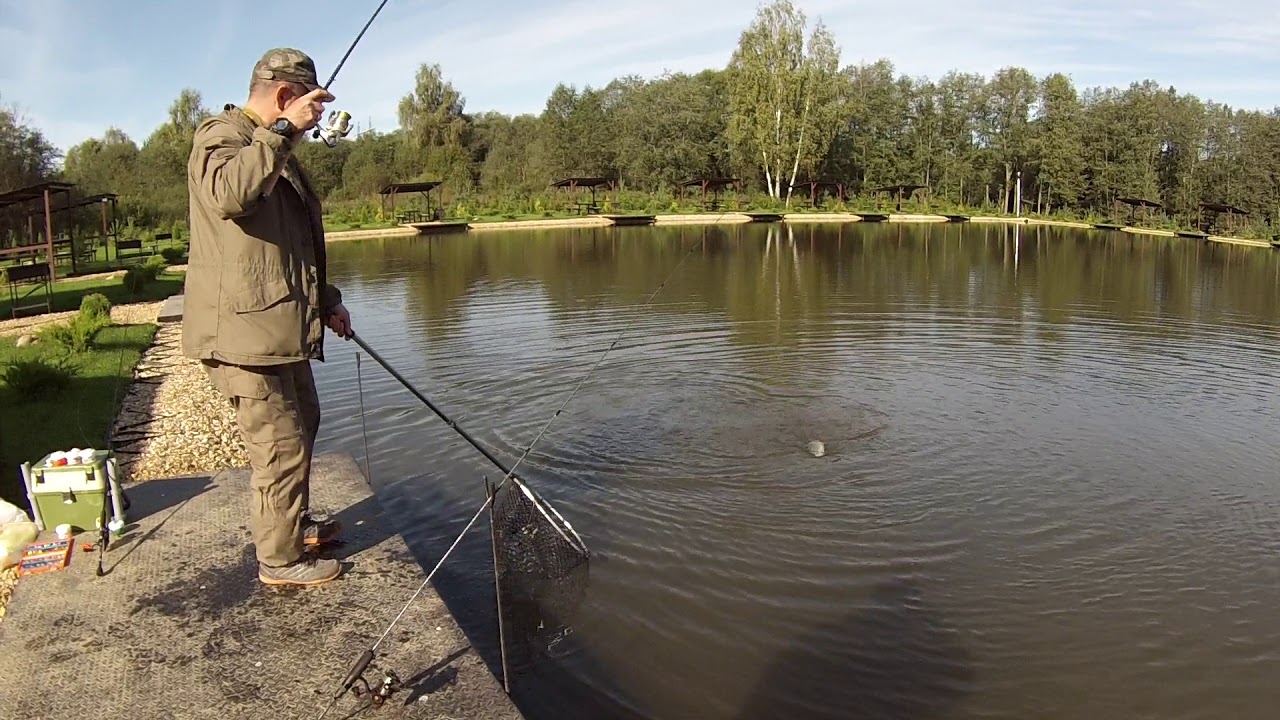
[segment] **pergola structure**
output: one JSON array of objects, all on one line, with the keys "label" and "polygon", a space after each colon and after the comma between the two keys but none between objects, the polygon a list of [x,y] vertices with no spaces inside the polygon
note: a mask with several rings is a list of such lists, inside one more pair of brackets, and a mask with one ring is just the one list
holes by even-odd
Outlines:
[{"label": "pergola structure", "polygon": [[816,208],[820,206],[818,199],[819,195],[819,190],[824,188],[834,190],[837,198],[842,202],[847,200],[846,187],[844,182],[833,180],[827,180],[807,179],[797,181],[791,184],[790,189],[793,190],[804,188],[808,189],[812,206]]},{"label": "pergola structure", "polygon": [[[721,206],[719,195],[721,189],[731,187],[735,188],[735,198],[741,193],[741,180],[737,178],[698,178],[679,183],[681,202],[684,202],[687,189],[695,187],[701,188],[702,198],[702,206],[704,210],[716,210]],[[708,200],[708,191],[712,192],[712,198]]]},{"label": "pergola structure", "polygon": [[[438,219],[432,211],[431,191],[442,185],[442,181],[422,181],[418,182],[392,183],[382,188],[379,193],[382,197],[382,207],[386,213],[388,200],[390,204],[390,213],[396,218],[397,222],[405,223],[430,221]],[[414,192],[421,194],[426,200],[427,209],[425,216],[417,210],[406,210],[399,215],[395,215],[395,199],[397,194]]]},{"label": "pergola structure", "polygon": [[[102,193],[85,197],[71,204],[69,209],[89,208],[95,206],[99,208],[99,237],[109,250],[112,245],[116,245],[117,259],[119,255],[119,240],[116,220],[118,209],[118,195],[111,193]],[[73,254],[73,270],[74,268],[74,252]]]},{"label": "pergola structure", "polygon": [[896,197],[896,211],[901,213],[903,200],[912,198],[913,194],[920,190],[927,190],[927,186],[910,184],[899,184],[880,187],[870,190],[871,194],[885,193],[891,197]]},{"label": "pergola structure", "polygon": [[[15,207],[27,222],[27,232],[23,243],[20,228],[12,235],[18,241],[10,246],[0,247],[0,259],[15,258],[20,262],[23,258],[30,257],[33,261],[40,251],[44,250],[50,281],[56,280],[56,254],[53,227],[54,212],[69,209],[72,205],[72,191],[76,188],[74,184],[59,182],[47,182],[0,193],[0,213],[11,215]],[[37,216],[42,219],[43,243],[38,240],[40,235],[35,225]],[[54,196],[63,196],[62,202],[55,208]],[[72,255],[73,273],[75,268],[75,254],[73,250]]]},{"label": "pergola structure", "polygon": [[[566,189],[566,193],[573,195],[572,201],[579,214],[597,214],[601,211],[596,198],[597,189],[603,187],[608,192],[616,192],[617,182],[616,178],[600,177],[569,177],[553,183],[550,187]],[[576,200],[576,190],[583,187],[591,189],[591,199],[590,203]]]},{"label": "pergola structure", "polygon": [[1150,211],[1157,210],[1163,211],[1164,205],[1159,202],[1141,198],[1123,197],[1118,197],[1114,201],[1119,204],[1128,205],[1130,209],[1129,214],[1129,224],[1132,225],[1135,221],[1137,212],[1140,207],[1144,210],[1144,216],[1151,214]]},{"label": "pergola structure", "polygon": [[[1200,203],[1197,219],[1197,226],[1202,232],[1209,233],[1217,225],[1218,215],[1227,214],[1226,230],[1230,232],[1236,228],[1239,222],[1236,218],[1247,216],[1248,212],[1225,203]],[[1206,222],[1205,214],[1209,215]]]}]

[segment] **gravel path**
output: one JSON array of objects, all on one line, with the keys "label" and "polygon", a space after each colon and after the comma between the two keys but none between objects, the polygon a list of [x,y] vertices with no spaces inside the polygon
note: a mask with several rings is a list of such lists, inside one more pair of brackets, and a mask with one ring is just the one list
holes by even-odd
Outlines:
[{"label": "gravel path", "polygon": [[13,588],[16,584],[18,579],[18,575],[16,566],[3,570],[0,574],[0,622],[4,619],[5,609],[11,596]]},{"label": "gravel path", "polygon": [[135,378],[126,395],[113,429],[122,480],[132,482],[219,471],[229,467],[248,466],[248,457],[239,437],[232,408],[212,385],[198,362],[181,357],[181,324],[165,324],[160,326],[152,346],[142,357],[135,370]]}]

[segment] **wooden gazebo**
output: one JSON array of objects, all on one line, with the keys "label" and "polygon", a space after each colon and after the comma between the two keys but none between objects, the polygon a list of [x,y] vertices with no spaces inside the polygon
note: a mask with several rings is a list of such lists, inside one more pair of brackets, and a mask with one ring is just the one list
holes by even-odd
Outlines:
[{"label": "wooden gazebo", "polygon": [[[596,195],[599,188],[605,188],[606,192],[616,192],[617,182],[616,178],[602,177],[569,177],[553,183],[550,187],[559,188],[564,188],[571,197],[571,202],[575,207],[578,214],[598,214],[602,211],[598,204]],[[591,188],[591,202],[577,201],[577,188]],[[604,200],[608,201],[610,197],[606,196]]]},{"label": "wooden gazebo", "polygon": [[[388,211],[388,200],[390,207],[389,213],[400,223],[427,222],[440,219],[432,209],[431,192],[442,185],[442,181],[421,181],[419,182],[391,183],[381,189],[379,193],[382,197],[382,205],[384,213]],[[396,215],[395,210],[395,198],[399,193],[420,193],[426,199],[426,210],[425,214],[415,210],[408,210]]]},{"label": "wooden gazebo", "polygon": [[[50,281],[56,280],[56,246],[53,223],[53,213],[70,208],[75,184],[60,182],[46,182],[0,193],[0,211],[7,219],[26,218],[26,232],[24,236],[19,225],[6,222],[5,226],[12,229],[13,233],[3,233],[16,240],[13,244],[0,247],[0,259],[14,259],[18,262],[28,258],[33,261],[43,250],[48,268],[48,277]],[[41,227],[38,232],[35,224],[37,217],[41,219]],[[73,273],[75,269],[75,253],[71,252]],[[62,196],[62,201],[55,207],[55,196]],[[39,241],[42,233],[44,242]]]},{"label": "wooden gazebo", "polygon": [[[704,210],[716,210],[721,206],[719,195],[722,188],[734,187],[736,198],[741,192],[741,180],[737,178],[698,178],[679,183],[681,202],[684,202],[687,189],[697,187],[701,189],[702,199],[702,206]],[[707,197],[709,190],[712,194],[710,201]]]},{"label": "wooden gazebo", "polygon": [[896,208],[897,212],[901,212],[904,199],[909,200],[918,190],[927,190],[927,186],[923,185],[905,184],[898,184],[879,187],[868,191],[873,195],[882,193],[887,195],[892,198],[896,198]]},{"label": "wooden gazebo", "polygon": [[1227,218],[1225,230],[1229,232],[1234,231],[1240,224],[1239,218],[1246,217],[1249,212],[1225,203],[1200,203],[1197,219],[1197,226],[1202,232],[1209,233],[1217,226],[1219,215],[1226,214]]},{"label": "wooden gazebo", "polygon": [[1118,210],[1118,205],[1123,204],[1129,206],[1129,224],[1131,225],[1135,222],[1138,211],[1142,209],[1144,217],[1148,217],[1156,211],[1163,211],[1164,207],[1162,203],[1148,199],[1129,197],[1116,197],[1115,202]]},{"label": "wooden gazebo", "polygon": [[833,190],[836,198],[842,202],[847,201],[846,186],[844,182],[836,180],[805,179],[791,183],[790,190],[807,189],[812,206],[816,208],[820,207],[819,198],[819,190],[824,189]]}]

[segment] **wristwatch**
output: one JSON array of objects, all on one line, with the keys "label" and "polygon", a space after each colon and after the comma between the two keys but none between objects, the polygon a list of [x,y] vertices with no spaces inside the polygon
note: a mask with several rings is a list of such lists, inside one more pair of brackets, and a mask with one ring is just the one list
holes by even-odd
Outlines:
[{"label": "wristwatch", "polygon": [[291,137],[295,134],[296,129],[289,119],[281,117],[274,122],[269,128],[272,132],[285,137]]}]

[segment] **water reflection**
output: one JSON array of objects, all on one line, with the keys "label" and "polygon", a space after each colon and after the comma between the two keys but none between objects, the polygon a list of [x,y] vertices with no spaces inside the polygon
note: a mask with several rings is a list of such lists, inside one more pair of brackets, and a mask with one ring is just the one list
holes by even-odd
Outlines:
[{"label": "water reflection", "polygon": [[[1280,635],[1266,610],[1280,603],[1280,582],[1264,571],[1280,548],[1276,395],[1280,390],[1280,260],[1268,250],[1059,227],[887,224],[621,228],[364,241],[332,245],[333,270],[364,337],[502,459],[514,461],[624,328],[630,329],[525,461],[524,477],[572,521],[597,556],[572,630],[521,684],[519,702],[530,718],[1035,717],[1050,720],[1102,717],[1194,718],[1206,707],[1240,718],[1267,717],[1280,697],[1268,677],[1280,655]],[[391,380],[367,365],[363,377],[374,481],[422,563],[432,566],[484,499],[482,477],[499,474]],[[441,571],[438,587],[496,673],[499,668],[487,529],[478,527]],[[339,345],[317,376],[326,403],[320,445],[362,455],[352,349]],[[827,455],[814,459],[804,448],[812,438],[827,442]]]}]

